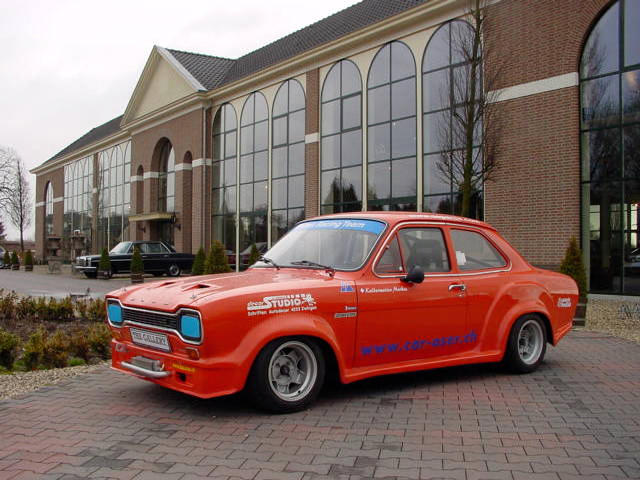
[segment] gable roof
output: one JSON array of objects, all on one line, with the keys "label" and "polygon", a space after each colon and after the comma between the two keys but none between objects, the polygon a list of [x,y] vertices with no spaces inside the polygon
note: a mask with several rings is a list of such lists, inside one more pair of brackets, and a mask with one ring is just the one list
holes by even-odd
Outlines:
[{"label": "gable roof", "polygon": [[240,79],[302,53],[313,48],[337,39],[348,34],[424,3],[429,0],[364,0],[359,3],[338,12],[261,48],[239,58],[229,70],[220,86]]},{"label": "gable roof", "polygon": [[[427,2],[430,0],[362,0],[362,1],[245,55],[235,60],[226,58],[157,47],[153,48],[161,54],[167,53],[177,61],[176,68],[184,68],[182,75],[198,83],[208,91],[241,79],[326,43],[336,40],[346,35]],[[120,123],[125,115],[121,115],[93,129],[59,152],[34,170],[38,170],[66,155],[119,131]]]},{"label": "gable roof", "polygon": [[208,90],[212,90],[220,84],[228,70],[233,66],[235,60],[226,58],[213,56],[170,49],[166,49],[198,82]]},{"label": "gable roof", "polygon": [[60,158],[70,153],[80,149],[93,143],[116,133],[120,130],[120,125],[123,115],[121,115],[99,126],[92,129],[84,135],[73,142],[36,168],[40,169]]}]

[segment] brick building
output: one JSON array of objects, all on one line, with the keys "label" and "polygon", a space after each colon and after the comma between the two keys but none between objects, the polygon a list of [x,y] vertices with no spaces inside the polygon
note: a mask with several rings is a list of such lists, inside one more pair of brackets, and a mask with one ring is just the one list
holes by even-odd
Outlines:
[{"label": "brick building", "polygon": [[[456,51],[455,40],[465,33],[466,0],[366,0],[239,58],[231,59],[154,47],[123,115],[97,127],[36,168],[36,239],[38,255],[46,255],[46,240],[53,235],[92,253],[126,239],[165,239],[182,251],[192,252],[216,239],[237,254],[253,243],[271,245],[300,219],[327,212],[382,209],[457,212],[461,200],[455,176],[443,178],[439,161],[456,148],[454,139],[448,145],[437,135],[459,110],[454,79],[469,73],[468,64]],[[640,198],[640,147],[640,0],[535,0],[499,0],[488,3],[484,44],[493,48],[484,70],[499,67],[500,74],[483,90],[504,126],[494,143],[497,168],[489,181],[476,185],[470,214],[492,223],[535,265],[557,268],[572,235],[580,240],[590,272],[591,292],[639,294],[640,283],[633,275],[638,236],[638,202]],[[483,152],[480,139],[473,151]]]}]

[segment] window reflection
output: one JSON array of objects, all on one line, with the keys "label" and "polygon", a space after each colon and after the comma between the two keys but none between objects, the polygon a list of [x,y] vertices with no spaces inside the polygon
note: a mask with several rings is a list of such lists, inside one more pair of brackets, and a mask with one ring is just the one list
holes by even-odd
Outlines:
[{"label": "window reflection", "polygon": [[416,196],[416,168],[415,65],[412,53],[404,43],[396,41],[383,46],[377,53],[371,65],[368,80],[368,185],[367,190],[368,208],[372,210],[413,210],[417,207]]},{"label": "window reflection", "polygon": [[[640,294],[640,253],[638,241],[640,190],[640,128],[636,123],[640,120],[640,50],[638,46],[636,26],[640,17],[639,2],[632,0],[615,2],[599,19],[585,43],[580,71],[581,101],[581,120],[583,247],[589,268],[590,290],[594,292]],[[624,65],[620,65],[619,58],[624,58]]]},{"label": "window reflection", "polygon": [[271,240],[273,244],[280,238],[298,221],[304,217],[304,154],[305,98],[301,84],[296,80],[288,80],[281,85],[276,95],[274,102],[272,158],[272,187],[271,194],[272,208]]},{"label": "window reflection", "polygon": [[104,150],[98,153],[97,198],[98,204],[97,208],[98,212],[98,252],[104,248],[110,249],[120,242],[129,240],[130,188],[131,152],[131,141]]},{"label": "window reflection", "polygon": [[241,114],[240,151],[240,241],[238,249],[242,251],[249,247],[254,243],[267,242],[267,210],[268,186],[266,181],[268,174],[268,108],[264,95],[259,92],[254,92],[246,100]]},{"label": "window reflection", "polygon": [[[423,94],[423,210],[431,212],[460,214],[462,195],[461,189],[464,160],[465,162],[466,126],[465,121],[467,109],[478,109],[477,105],[470,105],[471,71],[470,64],[461,50],[462,46],[469,44],[473,31],[468,23],[461,21],[454,21],[442,25],[432,36],[426,48],[422,66]],[[481,169],[477,168],[471,181],[474,189],[472,195],[469,216],[481,219],[483,214],[482,203],[482,179],[479,173]],[[475,165],[480,159],[481,134],[474,137],[473,153]],[[479,100],[482,90],[482,79],[479,71],[475,80],[475,95]],[[474,127],[480,132],[480,123]]]},{"label": "window reflection", "polygon": [[321,213],[330,213],[344,211],[357,211],[362,209],[362,178],[361,79],[360,74],[354,63],[348,60],[342,60],[334,65],[328,73],[323,86],[321,98],[321,146]]},{"label": "window reflection", "polygon": [[92,230],[93,190],[93,156],[88,156],[64,166],[64,214],[63,235],[65,242],[64,247],[72,261],[77,254],[89,251],[91,247]]},{"label": "window reflection", "polygon": [[223,244],[227,255],[232,256],[236,251],[236,184],[237,180],[236,155],[237,129],[237,118],[235,110],[232,105],[227,103],[222,105],[215,114],[213,126],[213,149],[214,153],[213,164],[212,194],[213,198],[213,218],[212,222],[213,238]]}]

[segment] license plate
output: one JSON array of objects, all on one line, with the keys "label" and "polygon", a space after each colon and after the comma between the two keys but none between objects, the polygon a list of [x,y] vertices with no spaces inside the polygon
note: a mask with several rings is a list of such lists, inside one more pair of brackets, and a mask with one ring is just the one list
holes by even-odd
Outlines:
[{"label": "license plate", "polygon": [[130,328],[130,331],[133,342],[137,344],[147,346],[168,352],[171,350],[167,335],[134,328]]}]

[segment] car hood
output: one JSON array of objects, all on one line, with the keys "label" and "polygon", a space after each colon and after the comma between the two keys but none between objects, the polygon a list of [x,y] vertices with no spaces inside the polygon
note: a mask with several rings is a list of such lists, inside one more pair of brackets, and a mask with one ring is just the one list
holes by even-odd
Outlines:
[{"label": "car hood", "polygon": [[272,292],[292,291],[298,292],[302,289],[315,287],[338,281],[323,270],[284,268],[278,270],[274,268],[252,268],[244,272],[201,276],[193,276],[180,279],[159,281],[135,286],[128,286],[110,293],[106,296],[118,298],[123,305],[140,308],[145,308],[173,312],[182,307],[192,307],[197,308],[209,302],[233,297],[260,298]]}]

